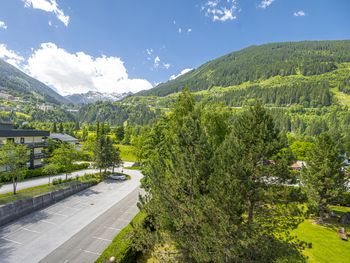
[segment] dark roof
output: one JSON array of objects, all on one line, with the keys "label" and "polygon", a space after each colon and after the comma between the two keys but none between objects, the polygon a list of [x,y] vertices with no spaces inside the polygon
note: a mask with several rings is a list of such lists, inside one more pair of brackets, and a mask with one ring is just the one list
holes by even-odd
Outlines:
[{"label": "dark roof", "polygon": [[50,136],[50,138],[64,142],[78,142],[78,139],[67,134],[56,133],[52,133]]},{"label": "dark roof", "polygon": [[0,130],[0,137],[23,137],[38,136],[47,137],[51,134],[50,133],[49,131],[35,130],[16,129],[10,129],[12,130]]},{"label": "dark roof", "polygon": [[0,130],[8,130],[13,129],[13,127],[12,123],[8,122],[2,122],[4,121],[0,122]]}]

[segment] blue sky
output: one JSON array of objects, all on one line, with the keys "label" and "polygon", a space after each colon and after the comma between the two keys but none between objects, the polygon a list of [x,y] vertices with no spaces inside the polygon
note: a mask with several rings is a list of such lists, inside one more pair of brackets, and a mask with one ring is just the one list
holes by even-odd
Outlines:
[{"label": "blue sky", "polygon": [[58,0],[0,0],[0,58],[4,59],[54,88],[62,94],[66,94],[91,90],[109,92],[137,91],[168,80],[172,76],[177,76],[183,69],[195,68],[212,59],[230,52],[255,44],[285,41],[338,39],[350,39],[350,0],[175,0]]}]

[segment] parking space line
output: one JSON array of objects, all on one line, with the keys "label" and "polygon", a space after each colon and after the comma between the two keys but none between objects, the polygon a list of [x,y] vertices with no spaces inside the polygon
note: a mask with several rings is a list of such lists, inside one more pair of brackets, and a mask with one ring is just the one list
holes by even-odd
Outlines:
[{"label": "parking space line", "polygon": [[65,217],[69,217],[66,215],[54,212],[49,212],[47,211],[48,214],[56,215]]},{"label": "parking space line", "polygon": [[33,230],[23,227],[20,228],[23,229],[23,230],[31,232],[40,234],[40,232]]},{"label": "parking space line", "polygon": [[104,228],[115,230],[119,231],[122,229],[118,228],[110,227],[104,226]]},{"label": "parking space line", "polygon": [[101,253],[93,252],[88,250],[80,249],[81,251],[92,254],[97,255],[101,255]]},{"label": "parking space line", "polygon": [[94,236],[92,237],[99,240],[108,241],[106,242],[111,242],[112,240],[98,237]]},{"label": "parking space line", "polygon": [[42,222],[54,225],[58,225],[57,224],[46,220],[39,220]]},{"label": "parking space line", "polygon": [[4,237],[0,237],[3,239],[10,242],[17,244],[22,245],[22,243],[15,241]]}]

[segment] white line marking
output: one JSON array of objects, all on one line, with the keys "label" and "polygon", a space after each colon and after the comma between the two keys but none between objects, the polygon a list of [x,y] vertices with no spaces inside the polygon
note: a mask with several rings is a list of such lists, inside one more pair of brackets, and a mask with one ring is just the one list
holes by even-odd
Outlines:
[{"label": "white line marking", "polygon": [[98,237],[94,236],[93,237],[93,238],[105,241],[109,242],[113,241],[112,240]]},{"label": "white line marking", "polygon": [[0,237],[3,239],[7,241],[12,242],[16,244],[22,245],[22,243],[15,241],[4,237]]},{"label": "white line marking", "polygon": [[20,228],[22,229],[30,232],[37,233],[39,234],[40,232],[33,230],[23,227]]},{"label": "white line marking", "polygon": [[105,226],[104,228],[115,230],[121,231],[120,230],[122,229],[118,228],[110,227]]},{"label": "white line marking", "polygon": [[97,255],[101,255],[101,253],[93,252],[88,250],[80,249],[82,251],[88,253]]},{"label": "white line marking", "polygon": [[68,263],[70,261],[68,259],[63,262],[64,263]]},{"label": "white line marking", "polygon": [[57,224],[46,220],[39,220],[42,222],[54,225],[58,225]]},{"label": "white line marking", "polygon": [[63,214],[52,212],[46,212],[49,214],[61,216],[65,217],[69,217],[68,216]]}]

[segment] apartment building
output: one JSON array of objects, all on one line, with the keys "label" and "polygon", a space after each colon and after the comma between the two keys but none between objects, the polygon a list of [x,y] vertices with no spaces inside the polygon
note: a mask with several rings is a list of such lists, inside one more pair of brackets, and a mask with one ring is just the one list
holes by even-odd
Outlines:
[{"label": "apartment building", "polygon": [[9,123],[0,123],[0,146],[6,144],[9,140],[17,144],[22,144],[27,145],[28,149],[29,158],[28,167],[31,169],[43,166],[43,161],[45,157],[44,149],[47,145],[46,139],[50,136],[50,132],[46,131],[38,130],[16,129]]}]

